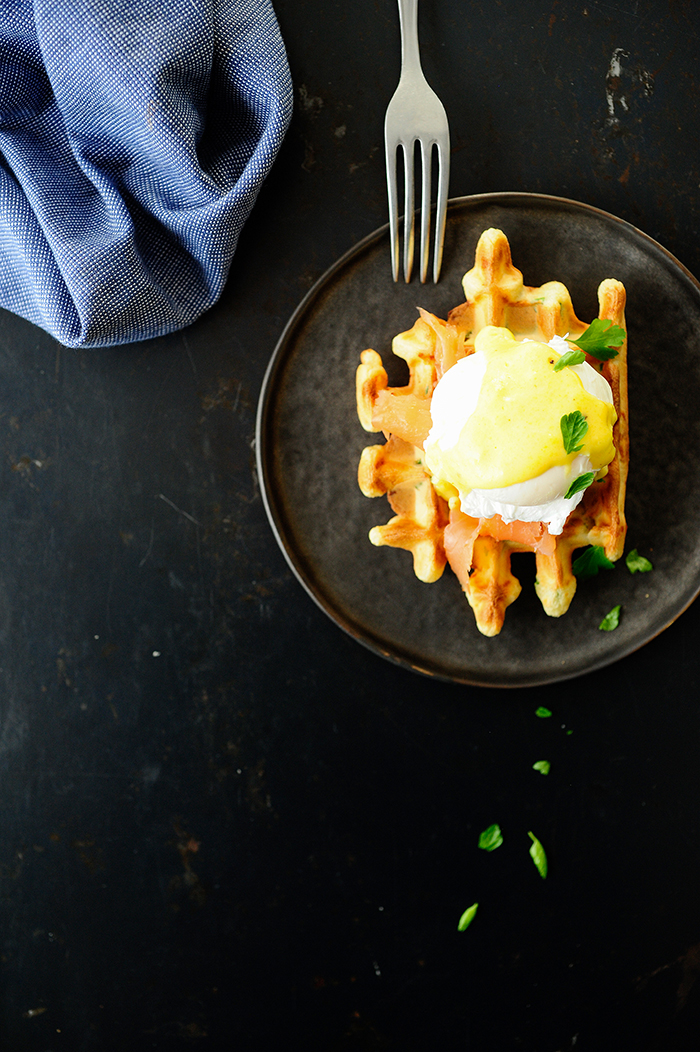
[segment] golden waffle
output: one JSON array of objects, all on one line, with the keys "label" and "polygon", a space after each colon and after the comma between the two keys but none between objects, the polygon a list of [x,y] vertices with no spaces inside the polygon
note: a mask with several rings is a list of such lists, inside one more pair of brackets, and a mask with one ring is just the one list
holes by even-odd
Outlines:
[{"label": "golden waffle", "polygon": [[[387,443],[368,447],[362,453],[358,475],[359,487],[368,498],[386,494],[395,515],[385,525],[374,526],[369,535],[371,543],[411,550],[415,573],[420,580],[431,583],[440,577],[447,561],[444,532],[450,520],[448,504],[434,489],[417,435],[428,433],[431,393],[443,373],[459,359],[473,352],[476,335],[487,325],[506,327],[517,337],[547,342],[555,335],[577,338],[588,326],[576,317],[567,287],[555,280],[538,287],[524,286],[521,272],[512,265],[509,242],[502,231],[489,229],[479,238],[474,267],[462,279],[466,302],[450,311],[445,321],[423,310],[411,329],[393,338],[392,351],[408,363],[410,377],[407,386],[391,388],[380,356],[373,350],[364,350],[357,372],[357,406],[359,419],[366,431],[384,431]],[[506,608],[518,596],[522,587],[510,570],[512,552],[534,551],[537,569],[535,589],[546,613],[557,618],[568,609],[577,586],[571,563],[574,550],[591,544],[602,546],[612,562],[621,557],[625,536],[624,499],[629,456],[626,354],[626,339],[617,356],[603,363],[602,373],[610,384],[618,417],[613,432],[616,454],[605,477],[588,487],[580,504],[569,517],[551,555],[534,550],[536,546],[491,538],[482,519],[474,542],[470,573],[458,573],[480,631],[489,637],[501,632]],[[599,316],[625,329],[625,288],[618,280],[606,278],[598,288]]]}]

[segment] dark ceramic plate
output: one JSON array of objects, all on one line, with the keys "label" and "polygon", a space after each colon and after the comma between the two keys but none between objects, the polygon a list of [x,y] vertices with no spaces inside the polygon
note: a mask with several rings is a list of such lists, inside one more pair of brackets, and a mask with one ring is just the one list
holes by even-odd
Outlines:
[{"label": "dark ceramic plate", "polygon": [[[266,372],[258,409],[257,456],[265,504],[272,528],[292,569],[312,597],[337,624],[376,653],[425,674],[482,686],[523,686],[555,682],[604,666],[634,651],[668,626],[698,594],[700,579],[700,285],[668,252],[634,227],[594,208],[567,200],[527,194],[493,194],[453,200],[449,209],[443,273],[437,286],[391,282],[387,228],[377,231],[344,256],[312,289],[288,323]],[[631,461],[627,504],[628,546],[653,560],[653,573],[630,575],[624,564],[581,583],[568,614],[556,620],[546,617],[534,593],[534,560],[530,554],[515,555],[512,566],[524,589],[509,611],[499,637],[481,637],[454,575],[447,568],[439,582],[424,585],[414,577],[410,553],[369,544],[368,530],[392,516],[386,499],[367,500],[357,488],[357,466],[362,447],[379,440],[361,430],[355,411],[354,376],[361,350],[371,346],[381,354],[392,384],[405,382],[401,363],[391,355],[391,337],[414,324],[418,304],[442,317],[462,300],[461,277],[472,266],[478,236],[489,226],[505,230],[515,263],[530,286],[557,279],[568,285],[578,317],[589,320],[597,314],[596,287],[608,275],[624,281],[628,294]],[[623,606],[620,624],[614,632],[598,631],[600,620],[616,604]]]}]

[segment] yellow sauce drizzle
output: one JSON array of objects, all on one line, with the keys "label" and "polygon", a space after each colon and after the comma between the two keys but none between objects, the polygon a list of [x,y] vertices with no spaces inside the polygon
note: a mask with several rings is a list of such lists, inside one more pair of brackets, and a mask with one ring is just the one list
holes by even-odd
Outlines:
[{"label": "yellow sauce drizzle", "polygon": [[461,490],[501,488],[535,478],[554,466],[567,466],[578,453],[566,453],[560,425],[561,417],[579,410],[587,421],[588,429],[579,452],[589,456],[594,470],[603,469],[614,457],[612,430],[617,416],[614,407],[586,391],[578,375],[568,366],[555,373],[553,366],[558,357],[547,344],[516,341],[508,329],[488,326],[479,333],[474,348],[483,352],[487,365],[476,409],[466,423],[455,446],[451,450],[431,449],[431,471]]}]

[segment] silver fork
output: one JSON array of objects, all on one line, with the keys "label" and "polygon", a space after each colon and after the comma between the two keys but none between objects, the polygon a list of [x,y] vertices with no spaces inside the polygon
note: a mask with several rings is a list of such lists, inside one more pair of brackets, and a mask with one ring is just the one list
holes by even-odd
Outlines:
[{"label": "silver fork", "polygon": [[433,277],[437,283],[441,269],[449,182],[449,126],[444,106],[425,80],[420,61],[417,22],[418,0],[398,0],[401,36],[401,73],[398,86],[388,106],[385,119],[385,148],[388,190],[392,270],[394,282],[398,280],[399,264],[399,229],[397,175],[397,152],[400,146],[403,153],[405,192],[403,268],[406,283],[410,281],[413,267],[415,232],[414,150],[417,142],[421,146],[421,222],[420,281],[426,282],[430,251],[431,173],[433,146],[438,150],[438,182]]}]

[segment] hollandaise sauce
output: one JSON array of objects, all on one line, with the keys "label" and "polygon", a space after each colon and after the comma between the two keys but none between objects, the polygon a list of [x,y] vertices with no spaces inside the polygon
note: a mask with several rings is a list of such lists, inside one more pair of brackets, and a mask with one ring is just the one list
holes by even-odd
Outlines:
[{"label": "hollandaise sauce", "polygon": [[[593,471],[599,471],[612,461],[615,454],[612,431],[617,416],[612,402],[591,392],[591,385],[600,392],[608,385],[588,366],[580,366],[594,376],[584,384],[576,368],[567,367],[554,371],[559,354],[544,343],[516,341],[508,329],[489,326],[480,332],[475,343],[475,358],[467,388],[444,391],[442,413],[451,419],[451,426],[435,429],[426,447],[426,459],[433,476],[451,482],[463,495],[472,490],[499,489],[534,479],[555,466],[568,468],[579,454],[588,457]],[[562,417],[579,411],[587,425],[576,452],[566,450],[561,427]],[[443,376],[443,383],[461,362]]]}]

